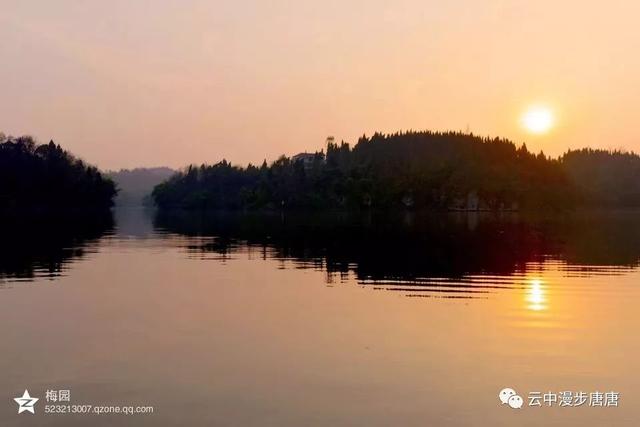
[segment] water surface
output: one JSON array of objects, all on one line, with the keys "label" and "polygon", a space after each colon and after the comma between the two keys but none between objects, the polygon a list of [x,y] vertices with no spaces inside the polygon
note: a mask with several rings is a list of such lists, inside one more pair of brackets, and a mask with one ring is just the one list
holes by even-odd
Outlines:
[{"label": "water surface", "polygon": [[[524,218],[514,215],[444,214],[294,214],[154,213],[139,209],[115,210],[115,220],[96,218],[43,224],[3,222],[0,250],[0,328],[3,344],[1,390],[7,403],[0,406],[1,425],[235,425],[250,426],[349,425],[528,426],[551,425],[636,425],[640,414],[640,348],[635,332],[640,326],[639,296],[640,220],[637,212],[594,212],[555,217]],[[18,415],[12,399],[26,389],[42,399],[46,389],[70,389],[74,403],[154,405],[155,414],[130,416]],[[497,392],[508,385],[526,395],[530,391],[619,391],[620,406],[605,408],[505,408],[498,403]]]}]

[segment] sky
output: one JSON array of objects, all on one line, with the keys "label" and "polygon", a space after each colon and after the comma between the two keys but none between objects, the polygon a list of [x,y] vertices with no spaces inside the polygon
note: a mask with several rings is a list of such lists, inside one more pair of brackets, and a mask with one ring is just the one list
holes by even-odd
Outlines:
[{"label": "sky", "polygon": [[[469,130],[475,134],[506,137],[533,150],[556,156],[571,148],[594,147],[640,151],[640,32],[637,28],[640,2],[573,0],[451,0],[337,1],[161,0],[57,1],[0,0],[0,131],[8,135],[30,134],[43,143],[52,139],[81,158],[104,169],[167,165],[173,167],[227,160],[240,165],[323,148],[328,135],[354,144],[362,134],[408,130]],[[543,135],[528,132],[520,117],[533,106],[543,106],[552,111],[554,126]]]}]

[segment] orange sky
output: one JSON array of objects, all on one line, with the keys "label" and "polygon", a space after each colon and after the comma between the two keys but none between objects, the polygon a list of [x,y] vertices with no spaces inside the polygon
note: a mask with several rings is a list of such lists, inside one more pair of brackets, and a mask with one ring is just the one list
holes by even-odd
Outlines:
[{"label": "orange sky", "polygon": [[[640,33],[637,26],[640,3],[628,1],[551,0],[525,1],[484,0],[310,1],[208,1],[162,0],[58,1],[0,0],[0,130],[7,134],[32,134],[43,142],[52,138],[79,156],[103,168],[163,165],[176,166],[227,159],[239,164],[275,159],[278,155],[322,148],[327,135],[352,142],[363,133],[406,129],[465,130],[484,135],[500,135],[557,156],[569,147],[625,148],[640,151],[640,54]],[[518,120],[530,104],[546,104],[556,113],[556,128],[541,137],[526,133]]]}]

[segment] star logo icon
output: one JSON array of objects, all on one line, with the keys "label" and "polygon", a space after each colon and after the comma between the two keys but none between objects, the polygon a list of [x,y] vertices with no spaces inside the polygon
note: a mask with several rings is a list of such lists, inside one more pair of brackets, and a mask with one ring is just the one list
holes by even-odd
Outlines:
[{"label": "star logo icon", "polygon": [[25,390],[23,395],[20,397],[14,398],[14,400],[18,405],[18,414],[19,414],[25,411],[35,414],[34,408],[35,404],[39,399],[38,398],[34,398],[30,396],[28,390]]}]

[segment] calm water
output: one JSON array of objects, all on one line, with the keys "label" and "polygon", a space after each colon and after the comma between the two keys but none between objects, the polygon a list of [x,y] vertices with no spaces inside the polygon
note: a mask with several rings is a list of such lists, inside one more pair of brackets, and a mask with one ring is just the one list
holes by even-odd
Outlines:
[{"label": "calm water", "polygon": [[[636,426],[640,417],[640,308],[640,215],[636,212],[582,213],[559,218],[476,215],[305,215],[155,214],[137,208],[90,220],[2,221],[0,248],[0,328],[2,343],[0,425],[103,425],[344,426],[538,426],[543,425]],[[530,407],[514,410],[499,404],[497,393],[506,386],[516,389],[526,400],[531,391],[617,391],[620,397],[619,407]],[[155,406],[153,415],[78,415],[44,414],[45,390],[70,389],[72,404]],[[13,399],[27,390],[39,399],[35,415],[17,413]]]}]

